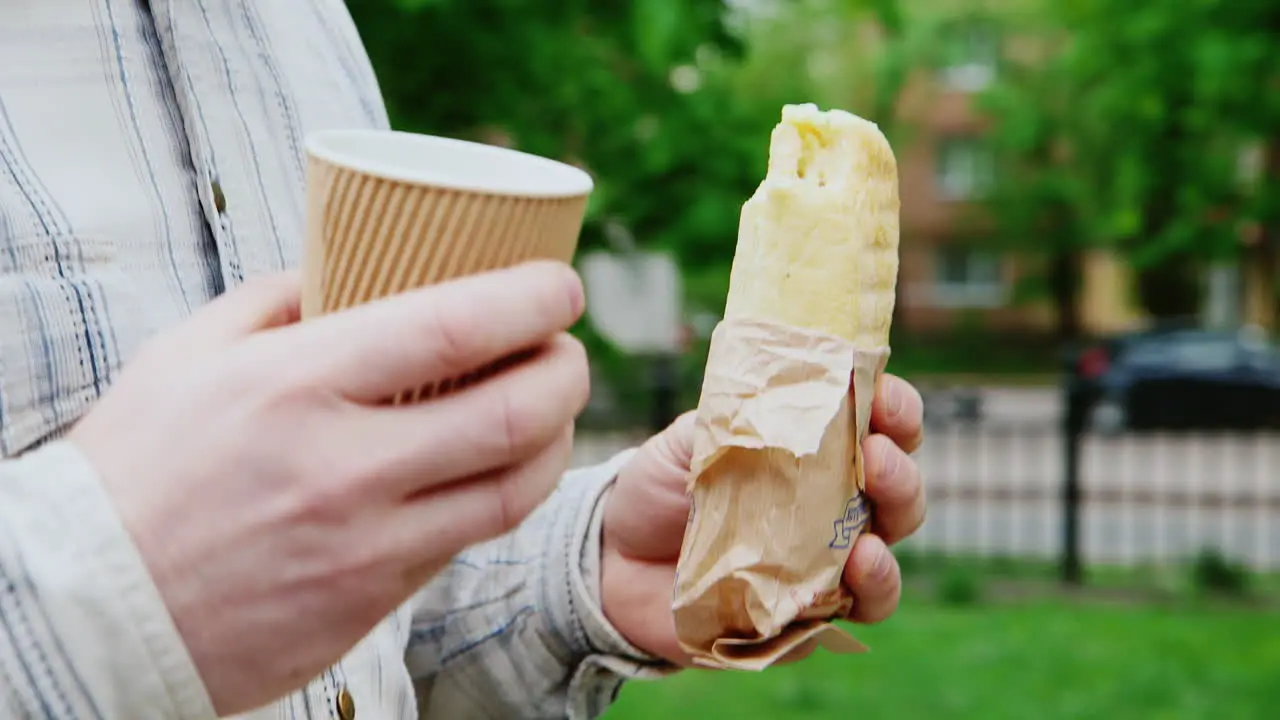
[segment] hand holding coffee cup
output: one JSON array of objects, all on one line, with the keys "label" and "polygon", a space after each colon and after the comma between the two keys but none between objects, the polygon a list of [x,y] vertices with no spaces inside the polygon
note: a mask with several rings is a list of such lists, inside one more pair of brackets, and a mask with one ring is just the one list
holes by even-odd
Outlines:
[{"label": "hand holding coffee cup", "polygon": [[[339,311],[408,290],[541,259],[571,263],[593,184],[590,176],[577,167],[505,148],[447,138],[391,131],[337,130],[314,134],[308,141],[308,213],[302,309],[303,319]],[[421,400],[465,385],[511,364],[512,358],[434,385],[405,391],[394,399],[399,402]],[[489,317],[484,322],[504,323],[503,317]]]},{"label": "hand holding coffee cup", "polygon": [[[576,168],[506,150],[399,133],[331,132],[311,138],[308,236],[302,283],[294,274],[256,279],[235,288],[147,344],[124,368],[109,391],[69,434],[120,514],[221,718],[247,710],[294,690],[334,662],[465,548],[514,529],[556,488],[571,456],[573,421],[587,400],[588,374],[584,349],[565,331],[582,315],[582,285],[569,266],[592,183]],[[493,372],[492,367],[515,354],[527,359]]]}]

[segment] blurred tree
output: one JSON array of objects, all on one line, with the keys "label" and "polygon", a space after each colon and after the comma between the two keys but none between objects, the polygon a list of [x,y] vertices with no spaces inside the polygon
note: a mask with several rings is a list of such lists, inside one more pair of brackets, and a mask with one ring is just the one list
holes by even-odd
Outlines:
[{"label": "blurred tree", "polygon": [[718,265],[731,259],[739,208],[763,170],[769,130],[779,111],[731,94],[720,69],[740,57],[744,46],[731,31],[723,0],[565,0],[557,3],[516,0],[347,0],[373,58],[395,125],[406,129],[482,139],[581,164],[592,172],[597,183],[583,237],[584,248],[606,243],[609,237],[635,237],[641,245],[669,247],[689,266]]},{"label": "blurred tree", "polygon": [[[738,26],[747,48],[746,56],[731,70],[730,81],[736,95],[752,97],[769,108],[789,103],[814,102],[825,108],[840,107],[877,123],[899,153],[910,141],[911,123],[899,122],[898,104],[911,72],[933,52],[935,5],[925,0],[783,0],[759,3],[755,12],[743,16]],[[894,307],[896,318],[904,311],[902,302]]]},{"label": "blurred tree", "polygon": [[[682,264],[686,306],[693,313],[719,313],[723,307],[742,205],[765,171],[770,131],[781,108],[733,86],[730,75],[744,54],[744,44],[735,28],[735,12],[722,0],[346,0],[373,62],[395,127],[407,130],[468,138],[505,145],[578,164],[591,172],[596,182],[581,239],[581,249],[639,247],[671,250]],[[643,407],[650,388],[640,366],[594,333],[589,323],[580,323],[574,331],[583,339],[603,382],[617,390],[627,411]],[[686,361],[699,377],[701,368],[696,351]]]},{"label": "blurred tree", "polygon": [[[1087,179],[1075,164],[1079,157],[1067,154],[1067,140],[1072,136],[1071,91],[1060,56],[1047,55],[1036,58],[1035,65],[1007,62],[1001,68],[1001,81],[983,97],[982,108],[997,120],[990,141],[1000,169],[982,209],[988,210],[992,241],[999,249],[1016,252],[1040,267],[1041,273],[1028,275],[1019,295],[1034,297],[1047,294],[1055,310],[1056,337],[1063,341],[1074,339],[1082,330],[1079,309],[1082,257],[1091,236],[1082,225],[1087,197]],[[1040,287],[1025,287],[1027,279]]]},{"label": "blurred tree", "polygon": [[[1280,3],[1275,0],[1155,0],[1122,8],[1103,0],[1045,1],[1040,35],[1049,55],[1007,62],[1000,81],[984,100],[994,122],[994,138],[1008,165],[989,204],[1000,236],[1022,239],[1027,250],[1050,256],[1061,331],[1069,335],[1077,326],[1070,307],[1079,250],[1093,244],[1109,246],[1124,255],[1138,274],[1138,302],[1154,316],[1193,315],[1200,309],[1202,270],[1211,261],[1250,259],[1264,273],[1266,287],[1275,288],[1280,229],[1277,202],[1280,184],[1280,108]],[[1252,179],[1241,177],[1241,160],[1252,148],[1263,161]]]},{"label": "blurred tree", "polygon": [[743,18],[740,29],[749,51],[733,75],[734,87],[741,93],[754,95],[774,105],[798,102],[815,102],[825,107],[838,107],[855,112],[888,128],[894,121],[894,108],[913,60],[921,53],[919,47],[906,41],[913,39],[900,0],[787,0],[768,4]]}]

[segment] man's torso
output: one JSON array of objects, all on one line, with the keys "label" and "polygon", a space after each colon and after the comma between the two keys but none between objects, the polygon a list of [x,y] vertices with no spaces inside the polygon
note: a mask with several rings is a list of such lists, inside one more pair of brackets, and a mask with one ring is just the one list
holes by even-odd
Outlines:
[{"label": "man's torso", "polygon": [[[332,127],[386,127],[387,120],[367,58],[342,0],[11,0],[0,14],[0,453],[9,458],[60,434],[95,401],[140,344],[245,277],[298,265],[303,227],[304,176],[303,143],[307,132]],[[252,715],[256,718],[340,718],[352,705],[358,718],[409,718],[418,715],[403,656],[409,633],[409,616],[403,611],[389,618],[341,663],[310,684],[307,690]]]}]

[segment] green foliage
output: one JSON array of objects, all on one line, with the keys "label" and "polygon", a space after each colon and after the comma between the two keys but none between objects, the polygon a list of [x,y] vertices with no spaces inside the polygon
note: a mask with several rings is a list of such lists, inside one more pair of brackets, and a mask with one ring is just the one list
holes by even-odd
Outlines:
[{"label": "green foliage", "polygon": [[1246,594],[1249,585],[1250,573],[1244,566],[1227,558],[1220,552],[1211,548],[1203,548],[1191,566],[1191,579],[1193,587],[1200,592],[1238,597]]},{"label": "green foliage", "polygon": [[1039,40],[1042,50],[1029,57],[1005,57],[999,83],[984,96],[981,106],[994,121],[993,139],[1001,156],[1001,178],[988,203],[999,241],[1030,253],[1070,254],[1095,245],[1120,251],[1143,276],[1138,284],[1143,303],[1156,314],[1180,314],[1197,309],[1197,268],[1208,260],[1241,257],[1241,227],[1253,223],[1280,229],[1280,167],[1252,182],[1241,182],[1237,160],[1250,146],[1280,143],[1280,54],[1273,51],[1280,29],[1280,1],[1239,2],[1228,0],[1157,0],[1120,7],[1104,0],[1045,0],[1038,20],[1018,30]]},{"label": "green foliage", "polygon": [[1247,143],[1280,124],[1280,103],[1275,102],[1275,93],[1259,92],[1260,84],[1280,79],[1280,62],[1258,49],[1275,42],[1276,2],[1239,3],[1214,0],[1192,3],[1168,0],[1137,5],[1120,14],[1111,5],[1095,1],[1065,4],[1064,18],[1072,24],[1073,40],[1063,60],[1080,92],[1075,109],[1079,122],[1079,143],[1097,157],[1096,188],[1111,226],[1100,228],[1119,242],[1127,243],[1138,266],[1150,265],[1183,251],[1203,257],[1234,255],[1238,247],[1234,224],[1222,220],[1225,210],[1234,218],[1249,210],[1237,176],[1237,154]]},{"label": "green foliage", "polygon": [[[980,99],[980,109],[991,121],[990,143],[997,159],[996,184],[963,233],[987,238],[998,249],[1023,254],[1037,274],[1020,284],[1019,299],[1051,298],[1067,309],[1079,288],[1080,254],[1095,246],[1116,249],[1143,273],[1136,290],[1150,310],[1180,314],[1197,304],[1199,267],[1208,261],[1264,251],[1280,258],[1280,95],[1280,0],[1160,0],[1121,7],[1103,0],[780,0],[733,12],[723,0],[563,0],[347,0],[378,73],[395,125],[410,130],[507,141],[518,148],[583,164],[597,181],[582,239],[583,250],[612,244],[606,228],[623,228],[642,246],[670,248],[696,281],[690,291],[691,310],[720,311],[724,284],[704,280],[725,274],[733,252],[740,208],[763,174],[770,130],[783,103],[810,102],[846,108],[879,122],[903,155],[915,137],[897,111],[908,79],[954,56],[956,23],[977,20],[990,24],[1004,41],[995,84]],[[1273,148],[1257,180],[1241,181],[1237,159],[1248,147]],[[1263,228],[1261,247],[1248,251],[1240,241],[1242,228]]]},{"label": "green foliage", "polygon": [[581,164],[594,174],[596,185],[582,239],[583,250],[608,244],[606,227],[623,227],[641,246],[671,247],[686,266],[725,269],[731,259],[740,208],[763,174],[769,132],[781,109],[731,91],[726,75],[744,52],[720,0],[567,0],[563,2],[527,2],[520,0],[350,0],[348,5],[368,47],[396,127],[462,137],[504,137],[520,149]]},{"label": "green foliage", "polygon": [[952,606],[966,606],[976,604],[982,597],[982,578],[978,571],[970,565],[957,564],[946,566],[938,580],[937,589],[938,599],[942,604]]},{"label": "green foliage", "polygon": [[[582,250],[611,245],[607,228],[623,228],[639,245],[672,249],[691,276],[690,309],[720,312],[726,283],[700,279],[726,276],[736,238],[740,208],[764,174],[770,133],[783,103],[814,102],[886,118],[910,64],[903,41],[911,27],[896,0],[794,0],[772,4],[767,12],[730,11],[724,0],[567,0],[558,3],[515,0],[348,0],[348,5],[373,59],[395,125],[403,129],[473,138],[506,138],[517,148],[578,163],[591,171],[597,184],[582,237]],[[879,20],[891,42],[861,43],[862,19]]]},{"label": "green foliage", "polygon": [[759,673],[685,672],[664,680],[627,684],[605,720],[689,719],[699,717],[782,720],[845,717],[966,720],[1061,720],[1091,718],[1146,720],[1189,720],[1274,717],[1280,694],[1275,668],[1280,667],[1280,634],[1271,631],[1273,616],[1264,613],[1211,611],[1203,608],[1159,609],[1068,599],[1004,602],[957,610],[930,602],[907,590],[900,612],[885,623],[848,629],[871,649],[863,655],[837,655],[820,650],[804,661]]}]

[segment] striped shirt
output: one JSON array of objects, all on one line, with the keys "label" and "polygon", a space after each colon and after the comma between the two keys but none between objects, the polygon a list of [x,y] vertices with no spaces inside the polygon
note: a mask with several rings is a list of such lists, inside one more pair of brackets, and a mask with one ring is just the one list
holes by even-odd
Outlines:
[{"label": "striped shirt", "polygon": [[[212,719],[212,706],[153,584],[88,464],[61,436],[98,399],[141,343],[247,277],[299,265],[304,213],[303,136],[320,129],[389,126],[378,85],[342,0],[4,0],[0,18],[0,452],[0,717],[69,720]],[[567,475],[554,496],[514,533],[470,549],[308,687],[244,718],[305,720],[357,718],[596,717],[611,701],[623,679],[644,672],[641,652],[629,646],[603,618],[598,597],[600,499],[623,457]]]}]

